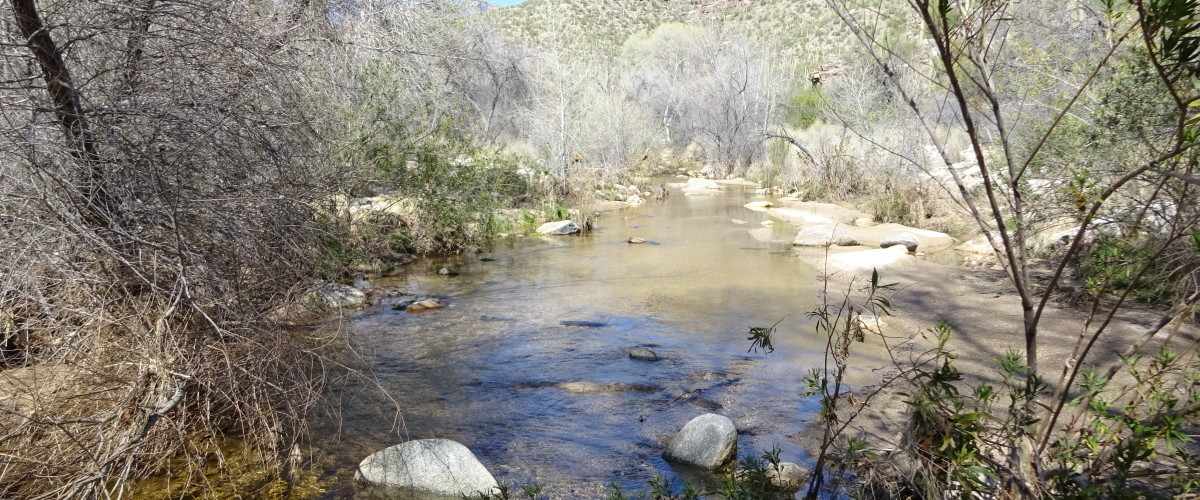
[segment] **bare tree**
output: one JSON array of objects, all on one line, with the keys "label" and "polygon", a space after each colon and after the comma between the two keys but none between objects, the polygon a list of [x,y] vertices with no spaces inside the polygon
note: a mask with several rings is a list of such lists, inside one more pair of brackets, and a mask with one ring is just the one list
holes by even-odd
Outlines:
[{"label": "bare tree", "polygon": [[777,92],[785,83],[780,63],[767,52],[739,35],[722,33],[715,29],[666,25],[653,32],[644,40],[635,40],[626,47],[626,55],[639,70],[633,93],[659,117],[670,140],[680,149],[691,143],[699,145],[707,159],[719,167],[718,175],[741,174],[763,155],[763,136],[776,118]]},{"label": "bare tree", "polygon": [[532,85],[529,66],[533,57],[526,50],[504,39],[502,34],[495,28],[483,23],[474,23],[464,31],[463,56],[447,61],[450,84],[460,97],[470,104],[480,122],[480,138],[486,144],[496,144],[500,137],[505,136],[512,138],[518,135],[517,125],[524,107],[531,98]]}]

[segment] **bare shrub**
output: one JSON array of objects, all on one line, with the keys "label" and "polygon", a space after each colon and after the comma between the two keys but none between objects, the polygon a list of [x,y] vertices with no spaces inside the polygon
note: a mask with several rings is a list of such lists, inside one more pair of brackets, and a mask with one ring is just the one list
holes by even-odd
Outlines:
[{"label": "bare shrub", "polygon": [[318,402],[328,361],[324,353],[332,339],[279,329],[272,312],[308,288],[325,241],[337,235],[337,226],[323,221],[314,209],[341,181],[314,156],[317,141],[299,91],[304,85],[291,63],[298,55],[291,13],[266,3],[136,1],[111,3],[19,0],[0,9],[0,36],[4,36],[0,91],[0,246],[0,330],[4,336],[0,386],[0,495],[9,498],[119,498],[130,482],[159,469],[167,458],[183,453],[198,467],[210,441],[224,435],[244,436],[268,465],[295,445],[306,413]]}]

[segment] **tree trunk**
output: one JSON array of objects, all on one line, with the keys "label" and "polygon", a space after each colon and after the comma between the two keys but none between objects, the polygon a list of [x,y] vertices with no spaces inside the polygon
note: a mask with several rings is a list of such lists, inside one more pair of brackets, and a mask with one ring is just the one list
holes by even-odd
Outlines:
[{"label": "tree trunk", "polygon": [[63,133],[69,154],[82,164],[83,169],[80,173],[81,190],[84,194],[84,215],[91,223],[101,226],[109,225],[110,205],[105,188],[103,170],[83,112],[79,93],[64,61],[61,51],[53,39],[49,30],[41,19],[34,0],[11,0],[16,24],[26,40],[26,44],[37,60],[53,104],[56,119]]}]

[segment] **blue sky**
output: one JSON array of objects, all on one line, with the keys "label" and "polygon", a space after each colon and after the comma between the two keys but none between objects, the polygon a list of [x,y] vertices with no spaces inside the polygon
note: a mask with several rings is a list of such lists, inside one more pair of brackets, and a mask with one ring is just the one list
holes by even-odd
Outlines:
[{"label": "blue sky", "polygon": [[491,3],[502,6],[509,6],[514,5],[520,3],[525,0],[486,0]]}]

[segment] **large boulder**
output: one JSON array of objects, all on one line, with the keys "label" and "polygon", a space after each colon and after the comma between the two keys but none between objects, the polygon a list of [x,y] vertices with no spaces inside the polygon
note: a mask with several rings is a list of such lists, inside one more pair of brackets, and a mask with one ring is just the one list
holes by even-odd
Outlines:
[{"label": "large boulder", "polygon": [[707,190],[719,190],[720,186],[712,180],[699,178],[690,178],[687,183],[686,189]]},{"label": "large boulder", "polygon": [[794,240],[793,245],[798,246],[814,246],[821,247],[833,245],[846,246],[858,245],[857,241],[850,234],[836,226],[826,225],[810,226],[802,229]]},{"label": "large boulder", "polygon": [[479,492],[490,493],[498,484],[489,472],[464,445],[448,439],[426,439],[411,441],[384,449],[369,456],[360,463],[356,476],[360,480],[372,484],[420,490],[448,496],[476,496]]},{"label": "large boulder", "polygon": [[697,417],[688,422],[670,441],[664,457],[669,460],[709,470],[722,469],[735,461],[737,441],[736,429],[732,421],[724,416],[708,413]]},{"label": "large boulder", "polygon": [[566,235],[576,233],[580,231],[579,227],[573,220],[565,220],[561,221],[549,222],[543,224],[537,228],[537,232],[541,234],[554,235]]},{"label": "large boulder", "polygon": [[880,243],[880,248],[887,248],[898,245],[902,245],[910,252],[916,252],[920,242],[918,237],[912,233],[906,231],[884,238]]},{"label": "large boulder", "polygon": [[358,289],[347,285],[335,283],[321,283],[308,294],[308,301],[317,306],[322,306],[332,308],[339,308],[356,307],[366,304],[367,300],[367,295],[362,291]]}]

